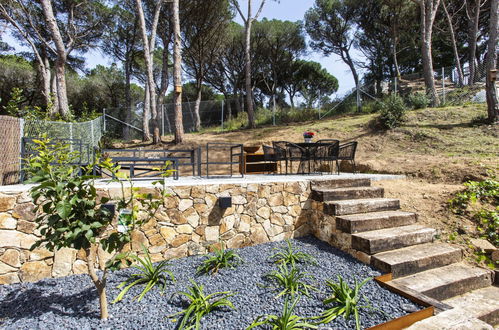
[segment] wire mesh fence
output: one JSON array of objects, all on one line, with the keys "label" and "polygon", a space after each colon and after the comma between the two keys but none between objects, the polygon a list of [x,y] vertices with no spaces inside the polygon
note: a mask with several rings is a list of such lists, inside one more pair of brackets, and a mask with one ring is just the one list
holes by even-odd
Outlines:
[{"label": "wire mesh fence", "polygon": [[87,122],[65,122],[38,120],[27,120],[6,116],[0,116],[0,129],[3,138],[0,142],[0,147],[2,151],[0,154],[0,185],[19,183],[20,178],[21,168],[22,137],[35,138],[39,138],[45,135],[50,139],[59,139],[80,140],[85,147],[81,149],[83,159],[89,159],[92,157],[93,147],[98,146],[103,134],[103,116]]},{"label": "wire mesh fence", "polygon": [[[143,135],[143,103],[133,105],[130,109],[122,108],[116,108],[106,109],[104,116],[105,123],[104,125],[106,134],[112,138],[128,140],[142,139]],[[241,100],[232,99],[234,100],[221,100],[201,101],[199,105],[199,126],[203,128],[218,126],[222,128],[225,121],[241,112],[242,104]],[[174,103],[159,105],[158,118],[158,124],[161,135],[165,136],[174,133]],[[182,102],[182,119],[185,132],[193,132],[198,130],[196,126],[197,121],[196,110],[196,102]],[[150,134],[152,134],[153,127],[152,122],[151,115],[148,116]]]}]

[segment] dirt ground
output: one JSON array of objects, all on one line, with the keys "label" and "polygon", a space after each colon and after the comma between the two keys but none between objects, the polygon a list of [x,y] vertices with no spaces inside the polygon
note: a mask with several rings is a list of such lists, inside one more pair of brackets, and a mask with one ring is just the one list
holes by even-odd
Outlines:
[{"label": "dirt ground", "polygon": [[[407,114],[404,124],[400,127],[386,132],[373,130],[375,115],[359,115],[341,116],[331,119],[278,126],[269,126],[256,129],[245,129],[229,132],[218,132],[214,129],[192,134],[186,134],[185,142],[179,146],[175,146],[168,142],[171,138],[165,137],[163,145],[153,146],[137,141],[128,144],[118,143],[114,147],[141,147],[145,149],[179,149],[203,147],[209,142],[225,142],[259,146],[278,140],[301,142],[303,132],[310,130],[316,132],[315,140],[333,138],[338,139],[343,142],[358,141],[359,145],[356,157],[359,172],[405,174],[408,180],[378,182],[374,184],[384,187],[386,196],[400,199],[403,210],[419,213],[419,222],[439,230],[438,239],[459,245],[467,249],[468,259],[473,262],[475,258],[469,247],[469,238],[477,236],[476,225],[469,220],[452,214],[447,207],[448,200],[457,192],[463,189],[462,183],[471,180],[480,180],[491,174],[499,174],[499,126],[482,124],[486,111],[485,106],[481,105],[466,106],[412,111]],[[209,158],[219,159],[223,158],[223,153],[212,153]],[[342,166],[343,170],[348,171],[349,166]]]}]

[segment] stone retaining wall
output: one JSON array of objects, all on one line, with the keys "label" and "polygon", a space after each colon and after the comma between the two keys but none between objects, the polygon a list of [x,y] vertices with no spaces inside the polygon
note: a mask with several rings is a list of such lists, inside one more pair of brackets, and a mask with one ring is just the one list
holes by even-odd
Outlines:
[{"label": "stone retaining wall", "polygon": [[[229,248],[236,248],[310,234],[317,227],[321,204],[310,200],[310,183],[305,181],[296,182],[231,184],[216,184],[192,186],[183,186],[168,188],[171,195],[167,200],[166,207],[159,210],[154,219],[132,234],[132,243],[125,248],[139,252],[142,244],[147,247],[154,261],[207,253],[211,245],[223,240]],[[61,249],[53,253],[44,249],[28,250],[39,237],[34,221],[33,204],[27,192],[9,194],[0,193],[0,284],[40,280],[47,277],[56,277],[87,272],[84,252],[67,248]],[[227,209],[219,209],[217,198],[221,196],[232,196],[232,207]],[[99,194],[107,195],[112,199],[118,197],[119,189],[102,187]],[[102,250],[98,250],[99,262],[101,268],[110,256]],[[140,188],[142,192],[148,192],[152,188]]]}]

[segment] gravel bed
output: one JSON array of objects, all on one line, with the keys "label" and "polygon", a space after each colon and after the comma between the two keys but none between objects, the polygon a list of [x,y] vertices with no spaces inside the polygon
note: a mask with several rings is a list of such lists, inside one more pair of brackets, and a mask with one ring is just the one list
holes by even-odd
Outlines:
[{"label": "gravel bed", "polygon": [[[0,286],[0,327],[7,329],[41,329],[49,327],[55,329],[175,329],[176,323],[167,316],[185,308],[185,303],[181,296],[171,296],[177,291],[185,291],[190,284],[189,277],[204,285],[206,294],[229,290],[237,294],[229,299],[234,303],[236,310],[222,309],[207,315],[202,321],[203,329],[244,329],[258,316],[264,314],[281,314],[283,298],[274,298],[276,294],[262,276],[277,267],[267,260],[276,247],[285,246],[285,242],[277,242],[242,248],[237,253],[246,261],[236,269],[224,269],[214,276],[207,275],[195,276],[196,269],[205,256],[193,256],[171,261],[171,269],[178,281],[166,289],[164,295],[160,295],[159,290],[153,288],[139,303],[131,298],[141,292],[142,287],[133,287],[121,302],[109,305],[110,320],[100,321],[97,295],[88,275],[77,275],[54,279],[48,279],[33,283],[26,283]],[[296,249],[314,255],[318,261],[318,266],[310,266],[299,265],[302,269],[315,276],[314,284],[319,288],[319,292],[313,292],[310,297],[302,297],[294,313],[301,316],[316,316],[322,311],[322,301],[327,295],[324,279],[335,279],[338,274],[352,284],[355,277],[359,280],[380,275],[378,271],[371,267],[357,261],[348,255],[312,237],[291,240]],[[360,314],[363,327],[369,327],[409,313],[422,308],[406,299],[382,288],[373,281],[369,281],[361,290],[373,307],[382,311],[372,310],[362,310]],[[133,268],[110,273],[107,292],[110,303],[120,291],[115,287],[133,272]],[[346,320],[340,317],[320,329],[355,329],[354,319]]]}]

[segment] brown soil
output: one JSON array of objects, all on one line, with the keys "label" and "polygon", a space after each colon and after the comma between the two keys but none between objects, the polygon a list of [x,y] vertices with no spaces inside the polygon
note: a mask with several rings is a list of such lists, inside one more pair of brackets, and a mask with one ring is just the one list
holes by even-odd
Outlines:
[{"label": "brown soil", "polygon": [[[447,209],[447,202],[455,193],[463,188],[462,183],[468,180],[477,180],[485,178],[491,172],[497,174],[499,167],[499,129],[497,125],[486,125],[481,123],[487,109],[482,105],[467,106],[413,111],[408,113],[405,123],[400,127],[387,132],[373,130],[374,115],[343,116],[325,120],[277,126],[269,126],[251,130],[247,129],[228,132],[207,131],[200,133],[186,135],[186,142],[180,146],[174,146],[167,142],[160,146],[143,145],[139,143],[125,144],[119,143],[115,147],[140,147],[157,149],[170,148],[182,149],[203,146],[208,142],[219,142],[242,143],[246,145],[270,144],[274,140],[301,141],[303,132],[309,130],[316,132],[316,139],[334,138],[343,141],[359,141],[356,159],[360,172],[406,174],[407,180],[378,182],[374,184],[385,188],[386,196],[400,199],[404,210],[417,212],[421,223],[439,230],[439,239],[469,247],[468,238],[477,236],[475,224],[465,218],[454,215]],[[474,256],[468,253],[470,260]]]}]

